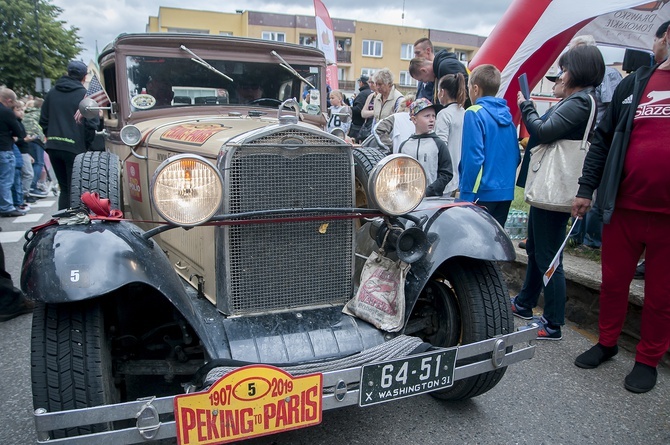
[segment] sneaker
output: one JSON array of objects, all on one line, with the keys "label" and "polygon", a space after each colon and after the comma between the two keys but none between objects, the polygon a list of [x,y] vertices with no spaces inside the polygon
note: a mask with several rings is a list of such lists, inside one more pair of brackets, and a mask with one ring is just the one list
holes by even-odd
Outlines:
[{"label": "sneaker", "polygon": [[35,306],[34,302],[30,300],[26,299],[22,292],[18,291],[18,289],[15,289],[15,293],[18,297],[17,303],[5,309],[0,312],[0,322],[4,322],[12,319],[24,314],[27,314],[32,312]]},{"label": "sneaker", "polygon": [[15,207],[22,212],[28,212],[31,208],[31,206],[27,204],[22,204]]},{"label": "sneaker", "polygon": [[29,195],[28,196],[24,198],[24,200],[25,202],[30,204],[35,203],[37,202],[37,198],[33,197]]},{"label": "sneaker", "polygon": [[524,249],[526,248],[526,245],[527,239],[525,239],[523,240],[518,243],[518,247]]},{"label": "sneaker", "polygon": [[34,188],[30,190],[29,195],[30,197],[39,198],[44,198],[48,196],[48,192],[46,191],[41,190],[37,188]]},{"label": "sneaker", "polygon": [[636,361],[632,371],[626,376],[624,383],[625,388],[630,391],[636,393],[644,393],[650,391],[655,386],[657,378],[657,368]]},{"label": "sneaker", "polygon": [[618,346],[606,347],[598,343],[580,355],[575,360],[575,365],[581,368],[588,369],[592,369],[598,367],[599,365],[615,356],[618,352]]},{"label": "sneaker", "polygon": [[562,339],[562,335],[560,327],[554,328],[549,327],[548,321],[543,317],[539,317],[541,318],[537,321],[529,324],[525,326],[521,326],[518,330],[522,331],[523,330],[532,329],[538,325],[537,340],[547,340],[556,341]]},{"label": "sneaker", "polygon": [[8,212],[2,212],[0,213],[0,217],[17,217],[24,216],[26,213],[22,211],[16,209]]},{"label": "sneaker", "polygon": [[532,309],[528,309],[518,305],[515,301],[519,296],[510,298],[511,305],[511,309],[514,316],[527,320],[531,320],[533,317]]}]

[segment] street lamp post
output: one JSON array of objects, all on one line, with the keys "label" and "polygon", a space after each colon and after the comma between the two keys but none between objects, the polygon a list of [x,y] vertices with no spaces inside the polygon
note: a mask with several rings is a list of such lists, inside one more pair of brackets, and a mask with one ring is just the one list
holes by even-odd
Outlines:
[{"label": "street lamp post", "polygon": [[45,76],[43,62],[42,48],[39,30],[40,30],[38,15],[38,0],[34,0],[34,13],[36,25],[36,34],[38,50],[38,61],[39,59],[41,78],[40,76],[41,86],[41,92],[44,96],[45,92],[46,94],[45,89],[44,80]]}]

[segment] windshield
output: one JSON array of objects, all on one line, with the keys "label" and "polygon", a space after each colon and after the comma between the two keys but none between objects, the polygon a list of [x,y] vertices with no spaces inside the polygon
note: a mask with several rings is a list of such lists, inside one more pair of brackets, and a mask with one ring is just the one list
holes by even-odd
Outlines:
[{"label": "windshield", "polygon": [[[213,60],[205,61],[229,78],[229,79],[188,58],[177,58],[146,56],[127,56],[127,74],[130,104],[133,111],[193,105],[246,104],[276,108],[284,100],[295,98],[300,101],[302,92],[310,88],[306,83],[276,63],[267,63]],[[292,65],[298,73],[319,89],[319,70],[318,66]]]}]

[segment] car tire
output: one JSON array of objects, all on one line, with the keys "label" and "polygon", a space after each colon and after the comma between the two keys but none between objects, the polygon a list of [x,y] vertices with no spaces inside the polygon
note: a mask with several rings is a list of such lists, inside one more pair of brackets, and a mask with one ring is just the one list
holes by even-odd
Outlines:
[{"label": "car tire", "polygon": [[71,207],[77,207],[81,205],[81,196],[85,191],[93,192],[97,192],[101,198],[109,199],[112,209],[120,209],[121,199],[120,176],[120,164],[118,156],[109,152],[89,151],[76,156],[73,167],[70,191],[70,203]]},{"label": "car tire", "polygon": [[370,174],[379,161],[385,157],[385,154],[376,147],[354,147],[353,152],[355,171],[356,201],[355,204],[357,208],[368,208],[369,204],[369,199],[368,182]]},{"label": "car tire", "polygon": [[[114,384],[112,369],[111,346],[106,334],[102,307],[95,301],[86,301],[64,305],[37,304],[33,314],[31,341],[31,376],[34,409],[43,408],[50,412],[91,407],[120,402],[120,393]],[[111,422],[93,425],[52,431],[52,438],[72,437],[77,435],[112,430]]]},{"label": "car tire", "polygon": [[[434,346],[445,347],[468,344],[513,332],[513,320],[509,310],[509,297],[507,287],[499,266],[494,262],[460,257],[449,261],[442,267],[443,275],[435,275],[422,291],[419,302],[432,302],[438,324],[430,330],[430,335],[420,335]],[[506,367],[456,381],[452,387],[431,393],[435,398],[454,401],[468,399],[482,394],[493,388],[501,379],[506,371]],[[485,359],[485,354],[456,362],[460,366]],[[510,347],[507,352],[512,352]]]}]

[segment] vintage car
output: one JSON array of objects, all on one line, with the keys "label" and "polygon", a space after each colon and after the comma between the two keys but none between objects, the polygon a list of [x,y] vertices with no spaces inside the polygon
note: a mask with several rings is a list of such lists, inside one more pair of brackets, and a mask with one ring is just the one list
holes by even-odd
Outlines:
[{"label": "vintage car", "polygon": [[[27,238],[20,285],[37,304],[32,325],[32,384],[36,426],[39,442],[129,444],[175,437],[180,444],[222,443],[319,424],[324,411],[355,404],[362,407],[426,393],[444,400],[461,400],[480,395],[498,384],[510,364],[533,357],[536,330],[514,332],[507,288],[497,262],[514,260],[514,248],[504,230],[480,207],[446,198],[424,198],[425,174],[419,164],[405,155],[385,156],[373,147],[357,147],[324,130],[326,62],[322,52],[309,47],[243,38],[176,34],[121,35],[100,54],[101,81],[112,104],[102,107],[85,98],[79,109],[85,117],[104,113],[105,150],[86,152],[75,159],[70,208],[55,215],[55,223],[34,229]],[[402,323],[392,332],[375,327],[374,319],[343,312],[346,305],[362,293],[382,303],[389,294],[405,296],[391,306]],[[403,280],[385,279],[369,258],[374,255],[406,270]],[[381,280],[361,284],[361,271],[368,264]],[[310,90],[310,104],[297,104],[304,90]]]}]

